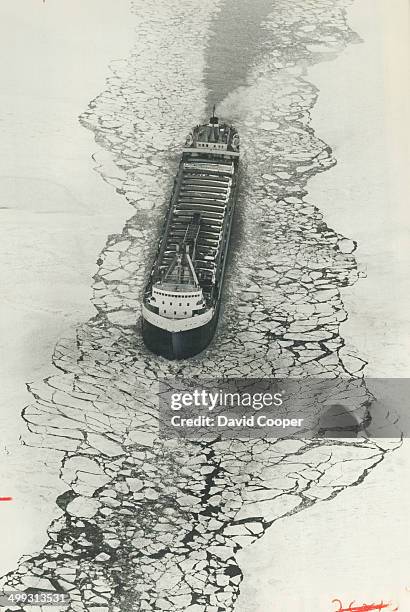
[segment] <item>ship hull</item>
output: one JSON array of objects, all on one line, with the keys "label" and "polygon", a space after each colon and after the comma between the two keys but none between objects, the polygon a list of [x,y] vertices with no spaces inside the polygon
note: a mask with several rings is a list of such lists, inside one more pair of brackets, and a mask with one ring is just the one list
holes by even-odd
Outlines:
[{"label": "ship hull", "polygon": [[229,243],[238,187],[239,151],[239,137],[234,127],[224,123],[220,124],[214,114],[207,125],[196,126],[188,138],[179,165],[170,201],[165,216],[162,232],[148,282],[145,289],[142,307],[142,334],[144,342],[149,350],[168,359],[185,359],[201,353],[210,343],[216,330],[229,248]]},{"label": "ship hull", "polygon": [[172,332],[159,327],[142,318],[142,334],[144,342],[149,350],[170,360],[182,360],[192,357],[205,349],[209,344],[213,337],[218,319],[218,310],[217,308],[211,320],[204,325],[185,331]]}]

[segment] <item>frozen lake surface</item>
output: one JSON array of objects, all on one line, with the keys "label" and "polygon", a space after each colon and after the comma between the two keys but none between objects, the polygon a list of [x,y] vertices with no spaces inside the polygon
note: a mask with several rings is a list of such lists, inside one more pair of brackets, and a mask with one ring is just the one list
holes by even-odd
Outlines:
[{"label": "frozen lake surface", "polygon": [[20,415],[23,407],[33,399],[26,389],[26,383],[56,373],[50,359],[56,342],[63,333],[73,334],[75,326],[93,315],[90,284],[98,254],[110,231],[121,227],[128,212],[126,204],[93,170],[94,163],[91,156],[96,149],[92,136],[79,125],[78,115],[104,84],[110,60],[127,54],[131,43],[132,27],[127,1],[122,0],[114,5],[108,0],[48,2],[46,6],[36,0],[3,4],[0,8],[0,46],[4,60],[0,66],[2,89],[0,96],[1,135],[0,208],[2,230],[0,283],[3,289],[0,314],[1,358],[1,415],[0,472],[1,494],[14,496],[15,503],[1,506],[0,530],[7,556],[3,555],[0,561],[2,572],[13,568],[21,554],[36,550],[45,542],[47,526],[58,511],[54,501],[57,493],[65,489],[58,478],[59,457],[44,450],[22,448],[19,438],[26,433],[26,426]]},{"label": "frozen lake surface", "polygon": [[[155,379],[160,376],[336,376],[361,373],[367,360],[373,374],[382,372],[379,348],[387,343],[380,327],[370,343],[360,332],[369,307],[377,323],[388,306],[375,291],[374,256],[378,256],[383,222],[374,222],[371,242],[363,215],[353,224],[346,223],[346,198],[340,201],[340,187],[351,174],[358,186],[361,161],[349,166],[361,145],[353,138],[342,144],[334,131],[332,65],[358,83],[357,64],[368,67],[367,44],[357,45],[354,18],[361,27],[360,12],[346,23],[343,0],[319,0],[307,10],[305,1],[281,0],[272,12],[267,1],[259,0],[250,16],[245,3],[237,2],[235,22],[230,23],[229,2],[164,2],[157,12],[155,2],[135,0],[130,5],[88,4],[47,5],[44,21],[33,3],[25,20],[17,9],[5,12],[9,24],[18,18],[22,37],[31,33],[35,66],[28,68],[16,52],[15,65],[4,77],[9,92],[18,75],[16,96],[0,98],[10,127],[20,126],[18,140],[4,139],[11,165],[0,179],[7,231],[3,246],[11,264],[4,272],[11,299],[1,319],[15,323],[6,334],[8,397],[5,423],[4,484],[16,498],[26,532],[13,544],[4,570],[12,570],[20,553],[28,554],[18,573],[12,572],[5,583],[10,587],[60,581],[73,585],[76,611],[87,610],[93,601],[124,612],[140,601],[149,609],[203,611],[264,609],[296,604],[282,570],[292,558],[298,591],[319,606],[326,596],[316,572],[342,541],[347,557],[356,538],[351,509],[357,507],[357,492],[372,490],[377,499],[399,452],[388,455],[389,444],[262,440],[246,444],[167,445],[156,434]],[[169,363],[146,352],[136,326],[144,280],[184,137],[191,125],[201,122],[217,96],[217,112],[237,125],[242,138],[243,182],[221,322],[214,343],[199,357],[184,363]],[[17,438],[25,430],[17,415],[27,400],[21,385],[29,379],[36,402],[24,415],[35,434],[28,439],[39,449],[22,449]],[[373,129],[354,95],[344,98],[343,115],[358,114],[350,129]],[[317,565],[312,568],[312,584],[307,585],[306,558],[298,571],[296,542],[306,554],[315,549]],[[359,278],[356,226],[361,238],[368,279]],[[4,528],[11,534],[16,515],[11,505],[4,509]],[[380,143],[371,157],[373,177],[382,161]],[[317,550],[311,536],[321,530],[329,545]],[[375,299],[360,299],[355,289],[363,283]],[[352,570],[343,595],[354,591],[356,573]],[[382,184],[377,194],[379,214],[384,218]],[[373,220],[373,198],[364,201],[360,200]],[[328,519],[332,508],[340,509],[341,522]],[[60,335],[53,365],[48,365],[53,344]],[[388,532],[383,511],[373,519]],[[393,258],[381,278],[387,287]],[[104,86],[106,65],[113,59],[110,77]],[[44,474],[39,488],[32,465]],[[47,540],[45,530],[51,519],[58,515]],[[65,456],[60,483],[57,479],[60,457]],[[354,400],[359,414],[366,395]],[[97,592],[79,580],[85,574]],[[94,311],[89,303],[92,273]],[[322,88],[326,102],[318,107]],[[334,159],[340,155],[341,176]]]}]

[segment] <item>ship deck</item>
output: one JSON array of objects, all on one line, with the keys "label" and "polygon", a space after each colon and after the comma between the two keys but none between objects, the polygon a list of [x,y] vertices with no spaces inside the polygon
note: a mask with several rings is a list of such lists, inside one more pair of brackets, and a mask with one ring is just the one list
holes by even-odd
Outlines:
[{"label": "ship deck", "polygon": [[221,160],[213,162],[208,159],[203,161],[197,160],[183,161],[177,179],[176,194],[161,259],[158,263],[160,267],[164,269],[168,268],[175,256],[177,245],[183,238],[194,213],[200,213],[201,217],[200,231],[197,240],[194,264],[200,284],[204,290],[212,285],[214,274],[217,264],[223,230],[223,225],[231,190],[234,167],[232,161],[225,163]]}]

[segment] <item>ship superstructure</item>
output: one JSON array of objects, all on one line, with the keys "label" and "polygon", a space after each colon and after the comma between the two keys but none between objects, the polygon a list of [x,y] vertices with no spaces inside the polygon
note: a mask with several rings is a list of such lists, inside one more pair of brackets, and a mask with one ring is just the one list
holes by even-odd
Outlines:
[{"label": "ship superstructure", "polygon": [[230,233],[236,197],[239,150],[239,137],[234,127],[220,122],[213,112],[208,124],[196,126],[189,134],[183,150],[157,253],[145,292],[142,310],[142,328],[144,341],[149,349],[170,359],[180,359],[192,356],[201,351],[208,345],[214,333],[218,315]]}]

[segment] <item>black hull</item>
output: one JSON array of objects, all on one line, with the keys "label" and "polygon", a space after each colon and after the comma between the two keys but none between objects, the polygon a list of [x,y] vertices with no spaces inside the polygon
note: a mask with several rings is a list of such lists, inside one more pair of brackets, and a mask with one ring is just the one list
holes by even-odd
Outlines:
[{"label": "black hull", "polygon": [[142,334],[144,342],[148,349],[154,353],[171,360],[180,360],[192,357],[203,351],[208,346],[214,335],[218,317],[218,309],[211,320],[204,325],[191,330],[179,332],[170,332],[153,325],[142,317]]}]

